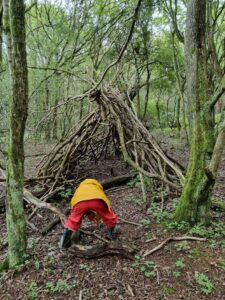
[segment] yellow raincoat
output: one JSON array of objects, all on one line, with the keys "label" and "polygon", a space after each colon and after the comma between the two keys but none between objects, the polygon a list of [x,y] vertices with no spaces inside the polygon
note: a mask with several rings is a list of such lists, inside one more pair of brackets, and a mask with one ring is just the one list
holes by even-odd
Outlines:
[{"label": "yellow raincoat", "polygon": [[108,198],[105,194],[102,186],[97,180],[93,179],[85,179],[85,180],[81,182],[79,186],[76,190],[71,200],[71,204],[70,202],[72,208],[78,203],[82,201],[86,201],[96,199],[100,199],[104,201],[107,205],[109,210],[110,210],[111,206],[110,202]]}]

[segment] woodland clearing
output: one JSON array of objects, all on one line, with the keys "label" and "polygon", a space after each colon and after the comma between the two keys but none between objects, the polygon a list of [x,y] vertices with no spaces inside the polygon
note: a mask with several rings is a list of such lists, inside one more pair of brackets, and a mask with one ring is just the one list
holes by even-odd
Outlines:
[{"label": "woodland clearing", "polygon": [[[166,225],[161,222],[173,210],[172,203],[176,203],[177,195],[172,196],[167,194],[166,190],[160,190],[151,196],[151,203],[147,211],[142,202],[142,195],[138,179],[135,179],[128,184],[110,189],[107,193],[110,198],[115,211],[120,218],[143,225],[139,226],[121,222],[121,233],[118,240],[132,244],[138,249],[133,260],[117,256],[108,256],[96,259],[86,259],[76,257],[67,250],[59,251],[58,242],[63,229],[62,224],[59,224],[47,234],[43,236],[38,232],[54,218],[54,214],[47,209],[39,209],[31,221],[39,231],[27,228],[29,256],[25,264],[13,270],[4,271],[1,275],[0,284],[1,292],[0,299],[125,299],[194,299],[225,299],[224,293],[225,271],[225,252],[224,233],[225,219],[224,212],[212,211],[212,224],[208,229],[198,225],[192,228],[172,223]],[[129,173],[129,169],[121,160],[114,160],[96,163],[92,162],[84,167],[83,172],[90,172],[92,176],[101,180],[111,177],[110,169],[114,168],[116,175]],[[29,156],[40,153],[48,146],[27,144],[26,175],[35,176],[35,171],[33,167],[41,158]],[[188,152],[182,144],[176,144],[176,139],[163,137],[163,144],[169,153],[173,153],[180,162],[184,163],[188,156]],[[154,253],[143,258],[145,252],[155,247],[169,237],[181,237],[188,235],[206,238],[206,242],[185,240],[170,242]],[[216,187],[214,191],[214,197],[225,200],[224,186],[225,164],[225,155],[223,155]],[[3,245],[6,238],[5,216],[1,213],[0,217],[1,229],[1,259],[7,253]],[[94,227],[89,221],[85,221],[81,228],[91,230],[103,237],[105,236],[105,226]],[[52,199],[54,204],[63,210],[69,206],[69,198],[64,190],[64,200],[59,201]],[[80,244],[87,245],[92,245],[99,242],[96,237],[83,235]],[[164,199],[163,208],[161,194]],[[29,212],[29,206],[25,210]]]}]

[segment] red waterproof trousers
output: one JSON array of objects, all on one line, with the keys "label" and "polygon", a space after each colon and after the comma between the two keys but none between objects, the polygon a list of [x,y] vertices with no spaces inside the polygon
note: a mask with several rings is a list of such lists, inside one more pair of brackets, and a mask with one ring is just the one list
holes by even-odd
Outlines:
[{"label": "red waterproof trousers", "polygon": [[82,201],[76,204],[73,208],[64,226],[69,229],[73,231],[75,231],[79,229],[81,225],[82,221],[83,218],[88,211],[93,211],[97,213],[102,219],[105,224],[108,228],[113,228],[116,224],[118,219],[114,212],[113,213],[112,207],[109,211],[108,207],[104,201],[99,199],[92,199],[94,200],[90,200]]}]

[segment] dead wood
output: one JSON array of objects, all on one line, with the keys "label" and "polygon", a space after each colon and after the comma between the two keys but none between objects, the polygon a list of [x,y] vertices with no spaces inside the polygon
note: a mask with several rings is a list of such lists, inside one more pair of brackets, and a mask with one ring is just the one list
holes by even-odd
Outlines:
[{"label": "dead wood", "polygon": [[[52,176],[40,176],[38,177],[24,178],[24,182],[27,183],[38,181],[42,181],[48,179],[54,179],[54,177]],[[5,182],[6,180],[6,178],[2,177],[0,177],[0,182]]]},{"label": "dead wood", "polygon": [[95,233],[96,232],[91,232],[83,229],[79,229],[80,232],[87,235],[93,236],[102,241],[105,243],[109,243],[110,241]]},{"label": "dead wood", "polygon": [[82,300],[83,290],[80,290],[79,295],[79,300]]},{"label": "dead wood", "polygon": [[28,183],[38,181],[45,181],[47,179],[54,179],[54,177],[52,176],[40,176],[38,177],[25,178],[24,181],[26,183]]},{"label": "dead wood", "polygon": [[154,248],[144,253],[143,257],[145,257],[159,250],[166,244],[169,242],[174,241],[191,240],[202,241],[206,241],[206,239],[205,238],[201,238],[190,236],[184,236],[182,237],[170,237],[165,240],[160,244]]},{"label": "dead wood", "polygon": [[90,246],[86,246],[82,245],[74,244],[68,249],[68,251],[78,257],[87,258],[99,258],[104,256],[113,255],[118,255],[129,259],[133,259],[133,255],[137,250],[130,245],[129,244],[118,242],[120,241],[114,241],[116,242],[103,243]]},{"label": "dead wood", "polygon": [[119,218],[119,220],[121,223],[125,223],[137,226],[143,226],[143,224],[138,223],[126,220],[122,218]]},{"label": "dead wood", "polygon": [[132,179],[137,175],[135,174],[129,174],[127,175],[119,176],[111,178],[101,182],[102,185],[105,190],[115,186],[121,185],[126,183]]},{"label": "dead wood", "polygon": [[180,190],[180,185],[183,183],[184,179],[180,165],[173,159],[172,159],[164,152],[155,139],[130,108],[124,100],[124,95],[114,88],[110,86],[102,85],[102,87],[97,89],[88,95],[91,101],[96,101],[98,108],[97,112],[93,112],[68,133],[64,141],[61,141],[45,159],[42,164],[39,172],[39,176],[53,176],[55,178],[52,184],[52,189],[63,184],[64,182],[72,179],[72,172],[82,159],[95,161],[106,158],[108,154],[113,155],[112,147],[114,147],[115,153],[122,152],[124,160],[134,168],[138,172],[154,179],[160,181],[176,190]]},{"label": "dead wood", "polygon": [[50,222],[41,230],[41,234],[44,235],[51,231],[56,225],[60,223],[60,218],[58,217],[54,219]]},{"label": "dead wood", "polygon": [[32,154],[24,156],[27,158],[28,157],[37,157],[44,156],[47,154],[45,153],[40,153],[36,154]]},{"label": "dead wood", "polygon": [[30,193],[27,189],[24,188],[23,194],[24,200],[28,203],[32,204],[38,207],[39,208],[46,208],[50,210],[59,216],[60,220],[65,223],[66,217],[59,209],[52,205],[48,203],[41,201]]},{"label": "dead wood", "polygon": [[[43,203],[48,201],[50,199],[56,194],[60,191],[64,190],[63,189],[63,187],[59,187],[55,189],[56,190],[51,191],[44,195],[40,198],[40,201],[44,202]],[[35,214],[39,207],[37,205],[36,208],[33,210],[28,219],[30,220]]]},{"label": "dead wood", "polygon": [[[41,234],[44,235],[51,231],[56,225],[60,223],[61,220],[60,217],[57,217],[50,222],[41,230]],[[65,215],[65,216],[68,215],[71,209],[69,207],[67,210],[66,208]]]}]

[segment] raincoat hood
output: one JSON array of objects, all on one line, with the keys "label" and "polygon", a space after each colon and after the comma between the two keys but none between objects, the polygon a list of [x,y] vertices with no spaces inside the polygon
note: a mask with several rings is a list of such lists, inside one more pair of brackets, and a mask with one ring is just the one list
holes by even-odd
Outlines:
[{"label": "raincoat hood", "polygon": [[111,206],[108,198],[105,194],[102,186],[97,180],[93,179],[84,179],[86,180],[82,181],[76,190],[71,200],[71,204],[70,202],[72,209],[78,202],[82,201],[86,201],[96,199],[100,199],[104,201],[107,204],[109,211]]}]

